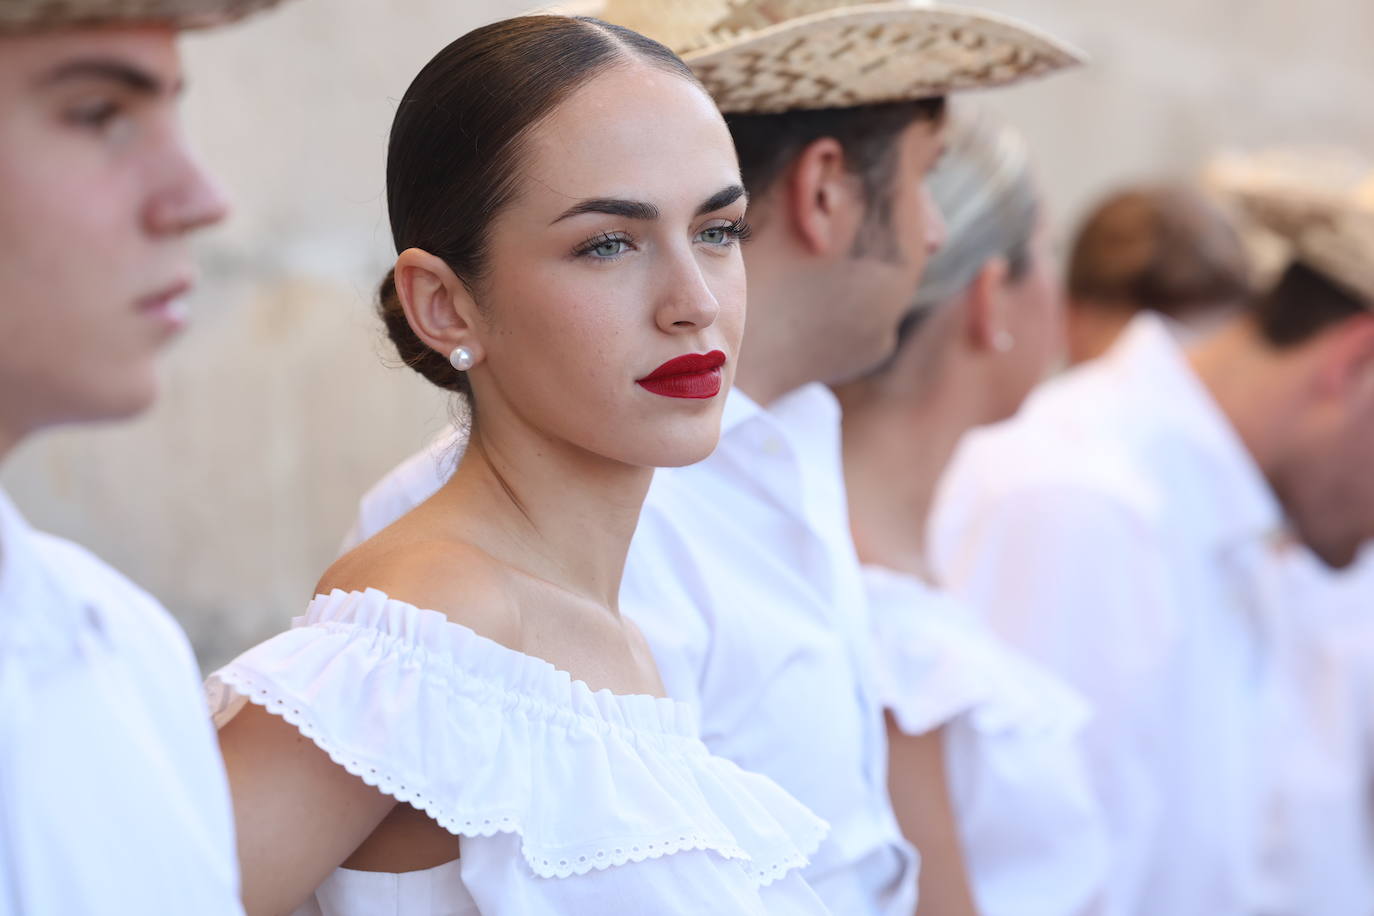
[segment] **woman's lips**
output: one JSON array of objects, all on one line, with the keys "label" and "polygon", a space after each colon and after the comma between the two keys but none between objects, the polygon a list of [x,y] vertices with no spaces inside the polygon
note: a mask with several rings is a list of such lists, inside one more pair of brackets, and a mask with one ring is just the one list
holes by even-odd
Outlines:
[{"label": "woman's lips", "polygon": [[716,396],[721,390],[721,366],[727,361],[723,351],[714,350],[704,354],[688,354],[668,361],[646,376],[636,381],[639,385],[652,393],[667,397],[691,399],[708,399]]}]

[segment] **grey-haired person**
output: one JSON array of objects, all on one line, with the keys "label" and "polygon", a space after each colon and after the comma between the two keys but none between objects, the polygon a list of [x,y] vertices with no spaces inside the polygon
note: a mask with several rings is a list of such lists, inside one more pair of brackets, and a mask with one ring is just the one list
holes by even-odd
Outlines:
[{"label": "grey-haired person", "polygon": [[[195,278],[186,239],[226,215],[226,198],[189,151],[175,106],[184,80],[177,48],[178,32],[240,18],[277,0],[6,0],[0,12],[0,461],[27,439],[55,426],[125,419],[144,411],[157,396],[157,357],[185,323],[183,300]],[[0,914],[229,914],[241,912],[229,796],[191,649],[176,623],[154,599],[82,547],[33,530],[0,492]]]},{"label": "grey-haired person", "polygon": [[926,529],[939,478],[969,429],[1009,418],[1062,352],[1062,285],[1049,242],[1051,226],[1024,141],[1015,130],[968,117],[952,125],[947,153],[930,186],[948,226],[947,244],[931,261],[892,359],[865,377],[835,389],[843,408],[844,459],[852,528],[868,591],[879,696],[889,718],[889,778],[894,794],[911,790],[903,775],[933,753],[943,766],[974,899],[982,916],[1084,916],[1102,913],[1110,850],[1101,812],[1088,780],[1080,739],[1091,710],[1076,692],[1002,640],[932,574],[926,561]]}]

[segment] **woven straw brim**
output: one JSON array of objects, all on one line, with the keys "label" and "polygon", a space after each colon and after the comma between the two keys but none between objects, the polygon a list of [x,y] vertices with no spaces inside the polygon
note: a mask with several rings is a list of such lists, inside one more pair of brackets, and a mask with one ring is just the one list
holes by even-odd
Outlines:
[{"label": "woven straw brim", "polygon": [[0,0],[0,33],[33,32],[75,28],[129,25],[163,24],[179,29],[207,28],[231,23],[279,4],[284,0]]},{"label": "woven straw brim", "polygon": [[1249,157],[1217,157],[1204,172],[1205,182],[1236,205],[1242,218],[1282,241],[1291,259],[1299,260],[1317,270],[1374,309],[1374,192],[1374,178],[1365,179],[1369,167],[1360,157],[1329,151],[1274,151]]},{"label": "woven straw brim", "polygon": [[1003,86],[1083,63],[1084,55],[1067,45],[1015,21],[985,13],[905,3],[882,3],[830,10],[780,23],[683,55],[725,113],[761,113],[867,105],[941,96],[957,90]]},{"label": "woven straw brim", "polygon": [[1360,299],[1367,308],[1374,309],[1374,213],[1337,207],[1299,196],[1285,197],[1269,193],[1244,191],[1233,195],[1246,216],[1281,238],[1289,245],[1293,258],[1307,264]]},{"label": "woven straw brim", "polygon": [[768,113],[905,101],[940,96],[953,91],[1006,85],[1083,63],[1085,56],[1073,47],[1017,21],[976,10],[943,7],[917,2],[860,3],[853,0],[741,0],[735,4],[718,0],[575,0],[545,9],[551,13],[599,17],[655,38],[680,53],[702,80],[724,113]]}]

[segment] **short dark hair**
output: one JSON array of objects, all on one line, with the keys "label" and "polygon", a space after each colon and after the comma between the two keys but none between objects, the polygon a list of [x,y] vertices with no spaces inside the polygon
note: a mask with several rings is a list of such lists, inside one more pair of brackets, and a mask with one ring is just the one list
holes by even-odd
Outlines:
[{"label": "short dark hair", "polygon": [[[516,195],[523,142],[529,130],[550,114],[567,96],[600,73],[626,60],[639,59],[700,85],[692,71],[667,47],[628,29],[585,17],[530,15],[504,20],[473,30],[446,46],[419,72],[400,101],[390,135],[386,174],[387,200],[393,238],[398,252],[416,246],[441,258],[470,289],[484,276],[488,225]],[[421,341],[408,324],[390,271],[381,285],[379,312],[401,359],[437,386],[469,396],[468,377]]]},{"label": "short dark hair", "polygon": [[1273,288],[1258,299],[1253,308],[1253,317],[1264,339],[1273,346],[1280,349],[1303,344],[1324,330],[1358,315],[1371,313],[1371,308],[1353,294],[1301,260],[1296,260],[1288,267]]},{"label": "short dark hair", "polygon": [[1097,205],[1084,220],[1072,245],[1067,280],[1068,293],[1075,305],[1130,311],[1148,309],[1179,319],[1196,310],[1242,302],[1251,294],[1251,268],[1245,245],[1228,217],[1194,188],[1179,183],[1131,188],[1113,194]]},{"label": "short dark hair", "polygon": [[865,226],[887,229],[891,221],[890,193],[896,169],[896,140],[911,124],[924,121],[941,122],[947,105],[943,96],[916,100],[850,107],[790,111],[768,114],[730,114],[725,116],[739,159],[743,183],[752,199],[761,200],[800,152],[815,141],[829,136],[843,147],[847,168],[860,179],[868,208]]}]

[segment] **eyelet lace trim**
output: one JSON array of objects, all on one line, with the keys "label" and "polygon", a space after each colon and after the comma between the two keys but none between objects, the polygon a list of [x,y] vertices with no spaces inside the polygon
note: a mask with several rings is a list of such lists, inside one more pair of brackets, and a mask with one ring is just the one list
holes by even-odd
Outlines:
[{"label": "eyelet lace trim", "polygon": [[299,707],[275,695],[273,691],[242,672],[222,670],[215,675],[221,683],[272,714],[281,717],[317,745],[331,760],[378,791],[419,809],[452,834],[474,838],[489,837],[501,832],[522,835],[521,853],[535,874],[543,878],[566,878],[621,865],[664,857],[679,852],[708,850],[735,862],[757,887],[767,886],[792,870],[809,865],[808,856],[818,848],[828,828],[819,825],[812,835],[791,838],[796,847],[760,862],[737,845],[719,844],[696,832],[686,832],[674,837],[591,849],[571,855],[546,855],[528,844],[523,826],[516,814],[490,812],[464,817],[457,816],[418,790],[405,785],[378,768],[352,758],[326,738]]}]

